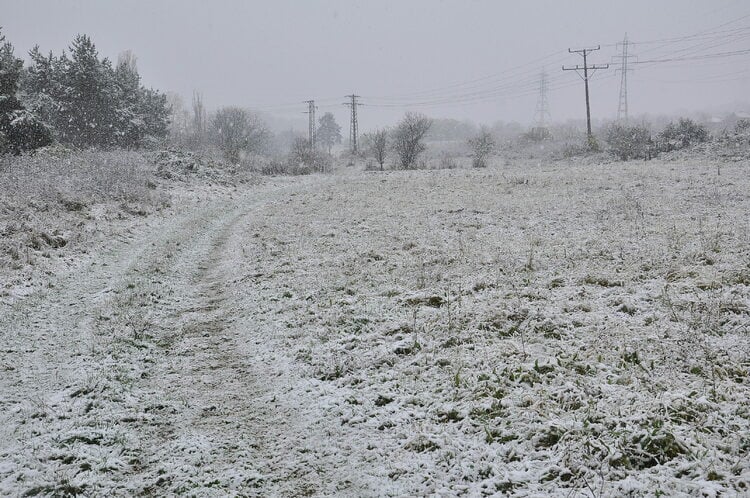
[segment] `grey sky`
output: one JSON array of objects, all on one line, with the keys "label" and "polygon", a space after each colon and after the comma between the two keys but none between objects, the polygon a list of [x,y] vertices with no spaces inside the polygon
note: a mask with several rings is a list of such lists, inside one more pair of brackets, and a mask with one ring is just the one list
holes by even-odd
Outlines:
[{"label": "grey sky", "polygon": [[[706,32],[705,37],[682,43],[652,43],[630,48],[642,61],[750,49],[750,5],[741,0],[636,0],[462,1],[412,0],[390,1],[159,1],[0,1],[0,25],[21,56],[35,44],[59,54],[77,33],[90,34],[102,55],[115,59],[121,50],[134,50],[144,84],[189,97],[194,88],[203,92],[209,108],[232,104],[256,106],[297,119],[304,119],[302,99],[318,99],[321,112],[333,111],[341,124],[347,124],[347,110],[341,104],[344,95],[356,91],[366,104],[389,104],[393,107],[366,106],[361,109],[361,129],[393,122],[409,108],[436,117],[468,118],[489,123],[497,120],[530,122],[534,117],[536,75],[544,65],[550,74],[550,104],[553,121],[583,117],[583,84],[573,72],[562,72],[560,65],[581,63],[580,56],[565,53],[566,48],[603,44],[591,62],[609,62],[626,30],[634,42],[659,40]],[[677,112],[681,110],[715,109],[746,101],[750,80],[750,54],[722,58],[639,65],[630,76],[630,114]],[[619,75],[612,69],[597,74],[592,83],[592,106],[594,118],[613,118],[618,107]]]}]

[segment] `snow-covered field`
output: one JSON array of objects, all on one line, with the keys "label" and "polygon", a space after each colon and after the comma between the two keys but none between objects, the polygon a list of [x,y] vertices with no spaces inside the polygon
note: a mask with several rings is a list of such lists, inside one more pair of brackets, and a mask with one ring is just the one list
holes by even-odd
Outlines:
[{"label": "snow-covered field", "polygon": [[6,295],[0,304],[0,495],[108,495],[289,496],[469,495],[566,496],[745,495],[750,487],[750,164],[689,161],[593,165],[516,163],[488,169],[343,174],[269,180],[245,188],[182,188],[169,209],[128,223],[121,235],[98,243],[51,274],[27,296]]}]

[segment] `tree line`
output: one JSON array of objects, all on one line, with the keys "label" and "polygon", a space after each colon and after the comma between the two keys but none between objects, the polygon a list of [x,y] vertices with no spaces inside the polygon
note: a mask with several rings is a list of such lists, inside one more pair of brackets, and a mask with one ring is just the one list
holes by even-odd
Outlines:
[{"label": "tree line", "polygon": [[101,58],[91,38],[85,35],[76,36],[67,50],[57,56],[50,52],[44,55],[36,45],[29,53],[30,64],[25,68],[23,60],[15,56],[12,44],[0,32],[0,149],[0,153],[20,153],[57,142],[78,148],[97,147],[102,148],[115,147],[136,148],[167,136],[170,116],[170,108],[165,94],[142,85],[134,54],[127,52],[122,54],[115,65],[108,58]]}]

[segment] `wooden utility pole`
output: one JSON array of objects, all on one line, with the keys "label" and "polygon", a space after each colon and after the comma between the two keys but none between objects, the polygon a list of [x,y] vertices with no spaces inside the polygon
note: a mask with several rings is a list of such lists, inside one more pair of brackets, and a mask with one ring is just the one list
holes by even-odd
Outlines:
[{"label": "wooden utility pole", "polygon": [[[590,52],[600,50],[600,45],[595,48],[588,48],[576,50],[568,49],[569,53],[578,53],[582,55],[584,61],[583,66],[578,65],[571,67],[562,66],[562,70],[567,71],[573,70],[584,80],[585,86],[586,116],[587,114],[587,132],[589,144],[593,143],[593,137],[591,125],[590,103],[589,92],[589,78],[594,74],[596,70],[609,68],[609,64],[597,65],[588,65],[587,57]],[[583,75],[579,72],[583,70]]]}]

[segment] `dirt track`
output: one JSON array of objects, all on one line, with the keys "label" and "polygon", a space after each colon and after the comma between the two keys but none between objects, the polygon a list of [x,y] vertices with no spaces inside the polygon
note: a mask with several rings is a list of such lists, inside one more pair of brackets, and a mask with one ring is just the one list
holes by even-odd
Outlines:
[{"label": "dirt track", "polygon": [[[302,450],[301,439],[312,435],[311,417],[300,412],[315,409],[310,395],[298,389],[300,378],[273,337],[273,324],[253,321],[255,310],[262,306],[246,288],[253,286],[253,274],[247,274],[249,235],[260,214],[279,201],[280,192],[319,188],[315,181],[263,187],[191,206],[179,215],[157,219],[102,252],[86,256],[74,270],[50,279],[48,288],[2,312],[0,320],[3,348],[0,357],[3,372],[0,382],[3,433],[0,454],[0,491],[5,493],[81,491],[87,493],[154,493],[211,490],[213,482],[225,491],[263,489],[294,493],[318,483],[344,462],[326,462],[327,455],[312,450],[307,468],[288,468],[283,462],[289,453]],[[314,469],[328,469],[322,477]]]}]

